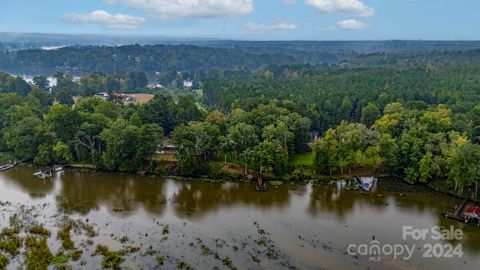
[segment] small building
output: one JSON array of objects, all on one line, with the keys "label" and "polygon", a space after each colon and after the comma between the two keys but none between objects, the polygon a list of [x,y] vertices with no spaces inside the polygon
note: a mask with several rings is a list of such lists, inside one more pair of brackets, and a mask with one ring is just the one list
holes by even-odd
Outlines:
[{"label": "small building", "polygon": [[109,95],[107,92],[102,92],[98,93],[94,96],[100,97],[106,99],[110,96]]},{"label": "small building", "polygon": [[193,81],[191,80],[184,80],[183,83],[183,87],[188,88],[192,88],[193,86]]},{"label": "small building", "polygon": [[170,138],[164,138],[162,141],[162,143],[157,152],[157,153],[162,154],[172,154],[176,152],[177,148],[177,146],[176,146],[172,143]]}]

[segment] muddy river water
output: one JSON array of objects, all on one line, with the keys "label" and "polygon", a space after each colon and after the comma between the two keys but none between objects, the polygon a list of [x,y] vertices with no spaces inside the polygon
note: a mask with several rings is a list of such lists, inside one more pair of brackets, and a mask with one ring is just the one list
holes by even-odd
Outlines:
[{"label": "muddy river water", "polygon": [[[94,255],[96,245],[107,245],[111,251],[118,251],[125,260],[120,266],[125,269],[385,269],[480,269],[480,228],[445,219],[443,213],[451,210],[460,200],[419,187],[414,188],[392,180],[380,179],[376,191],[366,194],[345,186],[343,182],[299,185],[286,184],[263,193],[254,192],[254,185],[246,183],[210,183],[202,181],[181,181],[155,176],[141,176],[122,174],[83,172],[71,170],[56,173],[52,180],[41,180],[31,175],[39,168],[22,166],[0,173],[0,229],[8,227],[13,214],[21,218],[24,226],[41,225],[51,231],[47,244],[54,255],[62,248],[57,235],[63,220],[67,219],[87,224],[96,231],[89,235],[81,230],[72,230],[71,236],[76,248],[83,250],[79,260],[69,260],[67,264],[74,269],[101,269],[102,256]],[[440,230],[436,227],[461,231],[461,238],[437,239],[431,232]],[[17,256],[8,255],[10,262],[6,269],[24,268],[24,250]],[[413,234],[403,235],[404,230],[411,232],[417,229],[429,230],[425,237],[414,239]],[[365,254],[362,248],[369,248],[378,244],[381,252]],[[412,249],[410,254],[404,249]]]}]

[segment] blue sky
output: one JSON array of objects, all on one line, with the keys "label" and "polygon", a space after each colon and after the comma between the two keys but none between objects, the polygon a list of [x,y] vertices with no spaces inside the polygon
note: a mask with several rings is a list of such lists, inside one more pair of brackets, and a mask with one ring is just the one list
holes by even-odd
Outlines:
[{"label": "blue sky", "polygon": [[49,33],[69,33],[147,35],[193,38],[216,38],[266,40],[377,40],[400,39],[447,40],[480,40],[480,0],[474,0],[194,0],[188,1],[174,0],[0,0],[0,32]]}]

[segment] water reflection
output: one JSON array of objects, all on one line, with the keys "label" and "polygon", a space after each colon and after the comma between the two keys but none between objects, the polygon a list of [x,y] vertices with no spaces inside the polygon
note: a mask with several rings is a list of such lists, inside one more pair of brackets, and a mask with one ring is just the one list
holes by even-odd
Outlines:
[{"label": "water reflection", "polygon": [[395,241],[392,231],[400,233],[402,224],[415,224],[427,227],[438,226],[448,228],[452,225],[463,230],[465,234],[462,243],[465,249],[474,253],[480,252],[480,228],[445,219],[442,214],[460,202],[458,200],[417,186],[413,187],[405,184],[387,179],[382,179],[374,193],[362,193],[348,186],[346,182],[325,183],[313,186],[309,185],[283,185],[264,193],[255,192],[253,185],[242,183],[207,183],[199,181],[176,181],[155,177],[120,174],[84,172],[69,170],[56,174],[52,180],[41,180],[31,175],[39,168],[25,167],[18,167],[0,174],[0,200],[11,200],[23,203],[25,197],[40,203],[53,203],[60,211],[70,214],[88,215],[101,208],[106,209],[109,215],[115,215],[121,217],[131,217],[140,211],[145,212],[145,217],[172,217],[196,221],[202,223],[201,219],[224,210],[233,212],[243,210],[253,214],[279,218],[284,214],[293,218],[302,226],[310,228],[311,224],[328,226],[328,222],[343,228],[347,223],[358,228],[373,227],[375,232],[389,240]]},{"label": "water reflection", "polygon": [[281,187],[271,192],[260,193],[255,191],[252,185],[243,183],[227,183],[223,184],[213,183],[191,182],[182,182],[180,186],[173,196],[173,201],[175,204],[174,208],[176,215],[183,218],[188,217],[197,218],[201,217],[207,213],[214,211],[222,207],[229,207],[235,205],[253,206],[256,208],[266,209],[274,207],[281,208],[289,206],[290,197],[288,187]]},{"label": "water reflection", "polygon": [[101,206],[112,212],[120,213],[143,209],[152,214],[160,215],[165,211],[166,199],[164,191],[164,184],[166,183],[159,178],[143,177],[121,174],[89,173],[72,172],[70,171],[65,173],[61,179],[61,187],[60,192],[56,195],[56,199],[59,209],[67,213],[72,213],[77,212],[86,215],[89,211],[97,209]]},{"label": "water reflection", "polygon": [[31,175],[36,171],[32,168],[26,167],[17,167],[7,171],[1,172],[0,179],[5,185],[8,188],[21,191],[28,194],[33,198],[44,198],[48,194],[52,193],[54,189],[54,182],[50,180],[41,180]]}]

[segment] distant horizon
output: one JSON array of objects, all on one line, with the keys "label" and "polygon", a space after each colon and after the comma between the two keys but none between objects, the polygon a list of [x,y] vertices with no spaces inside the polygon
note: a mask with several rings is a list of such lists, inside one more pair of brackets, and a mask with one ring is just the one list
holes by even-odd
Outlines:
[{"label": "distant horizon", "polygon": [[168,39],[171,41],[195,41],[199,40],[214,41],[229,41],[274,42],[339,42],[337,41],[346,42],[384,42],[397,41],[420,42],[480,42],[480,39],[394,39],[396,38],[390,39],[250,39],[214,37],[204,36],[167,36],[151,34],[136,34],[114,33],[75,33],[53,32],[0,32],[0,39],[2,35],[49,35],[78,37],[85,36],[96,36],[122,38],[145,38],[164,39]]}]

